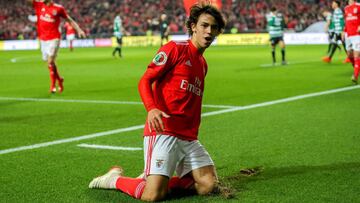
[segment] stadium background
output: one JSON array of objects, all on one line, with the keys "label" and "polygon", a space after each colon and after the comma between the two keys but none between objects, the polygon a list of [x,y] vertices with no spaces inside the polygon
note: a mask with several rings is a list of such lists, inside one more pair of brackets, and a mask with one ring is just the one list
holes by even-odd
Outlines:
[{"label": "stadium background", "polygon": [[[140,0],[136,1],[128,0],[89,0],[85,1],[75,0],[58,0],[57,2],[65,6],[68,12],[81,26],[90,38],[107,38],[112,36],[112,28],[113,20],[116,14],[120,14],[123,19],[124,28],[131,36],[146,35],[150,30],[154,35],[158,33],[159,14],[166,13],[169,17],[171,34],[185,34],[186,7],[184,3],[194,1],[156,0]],[[214,5],[219,5],[227,21],[225,33],[230,33],[232,29],[242,33],[244,32],[257,33],[266,31],[266,15],[272,6],[276,6],[284,15],[288,30],[294,32],[300,32],[313,23],[323,20],[320,10],[326,7],[330,8],[331,0],[269,0],[265,1],[243,0],[214,0]],[[11,1],[1,0],[0,15],[0,40],[17,39],[36,39],[36,31],[35,24],[28,20],[28,15],[34,15],[32,7],[28,5],[22,0],[13,0]]]},{"label": "stadium background", "polygon": [[[326,52],[327,35],[323,32],[317,34],[304,32],[308,26],[323,20],[320,11],[330,5],[330,1],[305,1],[283,0],[261,1],[245,0],[241,1],[221,1],[222,9],[229,23],[223,37],[219,37],[215,44],[205,52],[209,67],[204,98],[203,118],[199,137],[215,161],[221,180],[236,190],[236,195],[232,202],[359,202],[360,180],[360,158],[359,109],[360,93],[359,86],[352,86],[350,79],[353,70],[349,64],[341,64],[345,56],[344,51],[337,51],[331,64],[325,64],[320,59]],[[186,15],[183,1],[137,1],[71,0],[55,1],[64,5],[89,35],[89,39],[79,40],[77,46],[88,47],[75,49],[74,53],[61,48],[58,59],[59,66],[66,80],[64,94],[48,95],[48,78],[46,68],[42,62],[39,50],[17,50],[22,49],[38,49],[34,24],[28,21],[28,14],[33,14],[32,7],[19,0],[1,0],[0,14],[1,36],[0,48],[13,51],[0,51],[0,184],[0,202],[131,202],[136,201],[121,193],[86,189],[91,178],[103,173],[112,165],[122,165],[127,175],[134,177],[142,171],[142,151],[124,151],[84,148],[84,145],[103,145],[142,148],[142,127],[146,115],[137,92],[137,82],[160,45],[156,22],[160,13],[166,12],[170,17],[173,38],[187,37],[183,26]],[[265,15],[272,5],[277,5],[287,18],[287,66],[272,66],[268,38],[265,29]],[[132,35],[124,37],[124,58],[112,58],[112,21],[117,9],[125,14],[125,29]],[[224,197],[211,196],[207,197],[189,197],[171,201],[178,202],[224,202]],[[263,166],[263,172],[253,177],[242,176],[239,172],[240,168]],[[239,34],[230,34],[235,26]],[[145,35],[149,28],[152,32],[152,37]]]}]

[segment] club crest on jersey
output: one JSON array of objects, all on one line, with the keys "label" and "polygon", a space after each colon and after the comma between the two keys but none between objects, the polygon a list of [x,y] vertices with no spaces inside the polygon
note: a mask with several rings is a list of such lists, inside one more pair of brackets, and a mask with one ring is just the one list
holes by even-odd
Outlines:
[{"label": "club crest on jersey", "polygon": [[161,51],[163,52],[160,52],[154,57],[153,62],[154,64],[159,66],[165,64],[167,60],[167,56],[165,52]]},{"label": "club crest on jersey", "polygon": [[57,15],[57,11],[55,10],[53,10],[52,13],[53,16],[56,16]]},{"label": "club crest on jersey", "polygon": [[357,8],[354,8],[353,13],[357,14],[356,13],[358,12]]}]

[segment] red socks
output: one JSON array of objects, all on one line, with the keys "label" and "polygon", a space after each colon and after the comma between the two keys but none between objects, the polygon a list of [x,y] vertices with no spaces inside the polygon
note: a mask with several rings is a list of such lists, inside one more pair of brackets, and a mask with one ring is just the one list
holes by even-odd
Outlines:
[{"label": "red socks", "polygon": [[355,79],[358,79],[360,67],[360,58],[356,57],[355,58],[354,71],[354,75]]},{"label": "red socks", "polygon": [[70,51],[73,51],[73,42],[74,41],[70,40]]},{"label": "red socks", "polygon": [[194,184],[195,183],[193,178],[189,176],[186,176],[180,179],[181,178],[174,176],[176,177],[172,177],[169,181],[168,188],[169,190],[180,189],[190,189]]},{"label": "red socks", "polygon": [[[117,179],[116,184],[116,189],[120,190],[125,193],[137,199],[141,199],[146,183],[146,180],[138,178],[133,178],[123,177],[121,176]],[[194,182],[193,178],[189,176],[186,176],[182,178],[176,177],[172,177],[169,181],[168,187],[169,191],[174,190],[187,190],[191,188],[194,184]]]},{"label": "red socks", "polygon": [[60,81],[60,77],[61,78],[58,72],[57,67],[55,64],[56,63],[50,63],[52,64],[48,64],[48,68],[50,73],[51,87],[55,87],[56,80]]},{"label": "red socks", "polygon": [[354,66],[355,62],[354,57],[353,56],[349,57],[351,56],[348,57],[353,66]]},{"label": "red socks", "polygon": [[55,67],[51,64],[49,64],[48,67],[50,74],[51,88],[54,88],[55,87],[55,83],[57,78],[56,74],[57,76],[56,65]]},{"label": "red socks", "polygon": [[141,199],[142,194],[144,190],[146,183],[145,179],[135,178],[122,177],[122,176],[118,178],[116,184],[116,189],[120,190],[125,193],[137,199]]}]

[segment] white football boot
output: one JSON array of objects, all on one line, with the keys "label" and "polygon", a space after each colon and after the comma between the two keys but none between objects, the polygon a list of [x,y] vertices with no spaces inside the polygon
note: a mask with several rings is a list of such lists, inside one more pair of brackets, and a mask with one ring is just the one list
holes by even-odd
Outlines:
[{"label": "white football boot", "polygon": [[356,79],[354,75],[353,75],[351,79],[352,81],[355,85],[358,84],[358,79]]},{"label": "white football boot", "polygon": [[116,189],[116,182],[119,177],[122,176],[123,172],[123,169],[120,167],[112,167],[107,173],[101,176],[95,178],[90,182],[89,187],[90,188],[111,189]]}]

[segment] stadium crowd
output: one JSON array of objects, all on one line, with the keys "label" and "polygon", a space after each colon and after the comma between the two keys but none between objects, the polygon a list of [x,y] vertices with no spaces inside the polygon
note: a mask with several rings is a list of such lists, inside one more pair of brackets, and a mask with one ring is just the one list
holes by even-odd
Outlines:
[{"label": "stadium crowd", "polygon": [[[88,36],[100,38],[112,36],[112,28],[115,15],[120,14],[122,18],[124,28],[127,34],[136,35],[157,34],[159,31],[159,20],[160,14],[164,13],[169,16],[170,29],[171,33],[186,33],[185,27],[186,13],[183,5],[183,1],[169,0],[90,0],[83,1],[79,0],[55,0],[55,2],[64,5],[68,12],[79,24],[84,30]],[[311,24],[318,21],[323,20],[320,10],[326,7],[330,7],[331,0],[232,0],[223,2],[223,6],[222,10],[228,23],[224,32],[262,32],[266,31],[266,15],[272,6],[276,6],[280,12],[284,13],[287,29],[295,31],[301,31]],[[34,13],[32,6],[28,4],[23,0],[12,0],[10,1],[0,1],[0,40],[9,39],[36,39],[36,34],[35,23],[31,21],[31,17]]]}]

